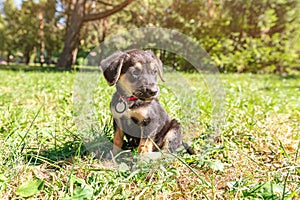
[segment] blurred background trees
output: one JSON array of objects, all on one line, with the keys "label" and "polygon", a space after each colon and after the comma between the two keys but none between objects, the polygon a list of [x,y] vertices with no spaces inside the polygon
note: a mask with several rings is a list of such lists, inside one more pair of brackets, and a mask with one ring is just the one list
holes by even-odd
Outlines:
[{"label": "blurred background trees", "polygon": [[[299,5],[298,0],[263,0],[259,1],[247,0],[168,0],[164,1],[152,0],[129,1],[121,0],[38,0],[5,0],[0,7],[0,59],[3,63],[15,61],[27,63],[54,64],[61,68],[69,68],[73,64],[79,64],[92,48],[96,47],[108,37],[121,30],[143,27],[163,27],[177,30],[194,39],[201,47],[207,51],[220,70],[224,72],[282,73],[290,73],[300,70],[299,62],[300,44],[299,38],[300,34],[300,21],[298,13]],[[189,71],[194,69],[190,64],[178,56],[167,52],[160,53],[162,61],[178,70]],[[74,22],[74,13],[81,15],[81,19]],[[74,33],[70,35],[70,27]],[[119,7],[113,12],[108,12]],[[69,48],[67,53],[65,48]]]}]

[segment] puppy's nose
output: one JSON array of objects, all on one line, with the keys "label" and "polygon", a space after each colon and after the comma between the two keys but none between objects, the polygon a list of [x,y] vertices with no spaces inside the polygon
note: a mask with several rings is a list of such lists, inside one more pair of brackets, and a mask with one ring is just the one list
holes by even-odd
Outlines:
[{"label": "puppy's nose", "polygon": [[157,94],[158,90],[154,88],[146,88],[146,91],[149,95],[154,96]]}]

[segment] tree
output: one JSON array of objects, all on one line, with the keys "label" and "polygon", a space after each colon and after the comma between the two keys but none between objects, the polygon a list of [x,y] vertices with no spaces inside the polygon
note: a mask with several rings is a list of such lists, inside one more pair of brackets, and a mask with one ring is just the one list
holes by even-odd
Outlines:
[{"label": "tree", "polygon": [[5,27],[4,20],[1,13],[0,14],[0,59],[3,55],[2,54],[5,49],[5,45],[4,47],[5,41],[4,43],[5,39],[4,32],[5,31]]},{"label": "tree", "polygon": [[2,39],[3,50],[5,50],[7,55],[7,61],[9,64],[10,60],[10,56],[15,48],[17,47],[17,43],[15,39],[13,38],[17,35],[18,29],[18,12],[13,0],[6,0],[3,5],[4,19],[3,17],[4,23],[3,21],[4,26],[3,31],[3,41]]},{"label": "tree", "polygon": [[[41,29],[42,27],[40,26],[40,34],[42,32],[44,33],[40,35],[40,63],[42,64],[41,59],[42,61],[41,56],[45,58],[44,62],[48,63],[46,64],[50,64],[53,62],[52,59],[53,54],[59,52],[62,46],[63,39],[62,34],[63,36],[63,29],[60,25],[60,21],[63,17],[57,12],[56,7],[56,0],[40,0],[39,5],[40,11],[43,17],[43,21],[39,21],[41,26],[41,22],[45,23],[44,24],[43,31]],[[44,35],[44,45],[42,43],[42,35]],[[44,50],[43,49],[44,46]]]},{"label": "tree", "polygon": [[45,25],[45,15],[44,17],[45,4],[44,0],[40,0],[38,7],[38,11],[39,27],[40,45],[40,59],[40,64],[42,67],[45,61],[45,31],[44,33]]},{"label": "tree", "polygon": [[299,65],[299,50],[289,41],[298,41],[296,32],[299,31],[299,15],[297,11],[299,4],[299,0],[268,0],[258,1],[248,0],[228,1],[210,0],[188,1],[174,0],[165,21],[164,26],[169,28],[176,29],[194,38],[209,54],[214,62],[225,71],[240,72],[267,72],[286,73],[288,68]]},{"label": "tree", "polygon": [[18,18],[18,25],[17,23],[18,29],[17,34],[16,41],[18,44],[18,49],[16,50],[22,50],[20,51],[24,52],[25,62],[28,65],[30,61],[30,57],[36,46],[37,47],[39,43],[39,37],[37,37],[39,34],[39,20],[35,11],[36,10],[38,10],[38,6],[33,0],[23,1],[21,8],[18,13],[19,13]]},{"label": "tree", "polygon": [[17,52],[23,52],[26,64],[29,64],[31,55],[34,50],[37,46],[39,42],[39,38],[37,37],[39,29],[39,21],[37,15],[35,11],[39,5],[32,0],[24,1],[19,9],[15,7],[12,0],[7,0],[4,4],[4,10],[6,27],[5,32],[5,44],[7,52],[7,60],[10,61],[10,55]]},{"label": "tree", "polygon": [[[79,37],[80,31],[84,23],[91,21],[102,19],[111,15],[118,12],[131,3],[134,0],[127,0],[117,5],[112,7],[111,9],[96,13],[86,13],[86,9],[88,6],[87,0],[77,0],[74,2],[74,9],[72,10],[68,20],[67,27],[66,36],[64,42],[64,47],[57,64],[56,67],[60,69],[70,69],[73,63],[73,59],[76,54],[79,42]],[[105,3],[101,1],[97,2]]]}]

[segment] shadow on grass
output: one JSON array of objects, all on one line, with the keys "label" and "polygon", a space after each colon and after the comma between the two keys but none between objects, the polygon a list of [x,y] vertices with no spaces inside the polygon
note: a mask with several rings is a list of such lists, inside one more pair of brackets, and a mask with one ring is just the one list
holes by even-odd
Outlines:
[{"label": "shadow on grass", "polygon": [[300,75],[290,74],[288,75],[278,75],[278,77],[280,80],[287,79],[300,79]]},{"label": "shadow on grass", "polygon": [[276,85],[275,86],[273,85],[270,86],[270,85],[262,87],[258,90],[272,91],[277,89],[292,90],[300,91],[300,85],[297,83],[300,83],[295,81],[300,80],[300,75],[275,75],[270,77],[272,77],[271,81],[272,79],[276,80],[285,81],[289,81],[289,83],[287,86],[286,84]]},{"label": "shadow on grass", "polygon": [[72,162],[73,158],[77,157],[82,158],[91,154],[96,158],[103,160],[108,159],[108,155],[110,155],[110,151],[112,148],[112,143],[104,136],[100,136],[89,142],[78,139],[78,138],[72,141],[65,142],[63,145],[49,149],[44,150],[38,149],[29,149],[25,155],[27,162],[34,165],[39,165],[45,163],[65,163],[60,161]]},{"label": "shadow on grass", "polygon": [[11,64],[9,65],[0,65],[0,70],[20,71],[29,72],[56,72],[67,71],[71,71],[74,69],[66,70],[62,70],[58,69],[51,65],[42,67],[40,66],[31,65],[19,64]]},{"label": "shadow on grass", "polygon": [[74,71],[78,71],[82,69],[86,72],[90,72],[99,71],[100,68],[96,66],[92,66],[88,67],[84,66],[76,66],[70,69],[59,69],[54,67],[56,66],[52,65],[42,67],[38,65],[39,66],[34,65],[16,64],[11,64],[9,65],[0,65],[0,70],[14,71],[31,72],[57,72]]},{"label": "shadow on grass", "polygon": [[300,85],[296,85],[292,86],[286,86],[274,87],[270,87],[268,86],[260,88],[260,90],[273,91],[271,90],[282,89],[291,90],[295,90],[300,92]]}]

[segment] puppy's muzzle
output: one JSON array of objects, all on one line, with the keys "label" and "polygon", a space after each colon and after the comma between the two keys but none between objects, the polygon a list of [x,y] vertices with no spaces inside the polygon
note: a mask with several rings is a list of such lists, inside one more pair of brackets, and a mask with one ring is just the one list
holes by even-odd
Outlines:
[{"label": "puppy's muzzle", "polygon": [[157,97],[159,90],[157,86],[155,85],[146,85],[148,86],[143,86],[136,89],[133,93],[133,95],[142,100],[151,100]]}]

